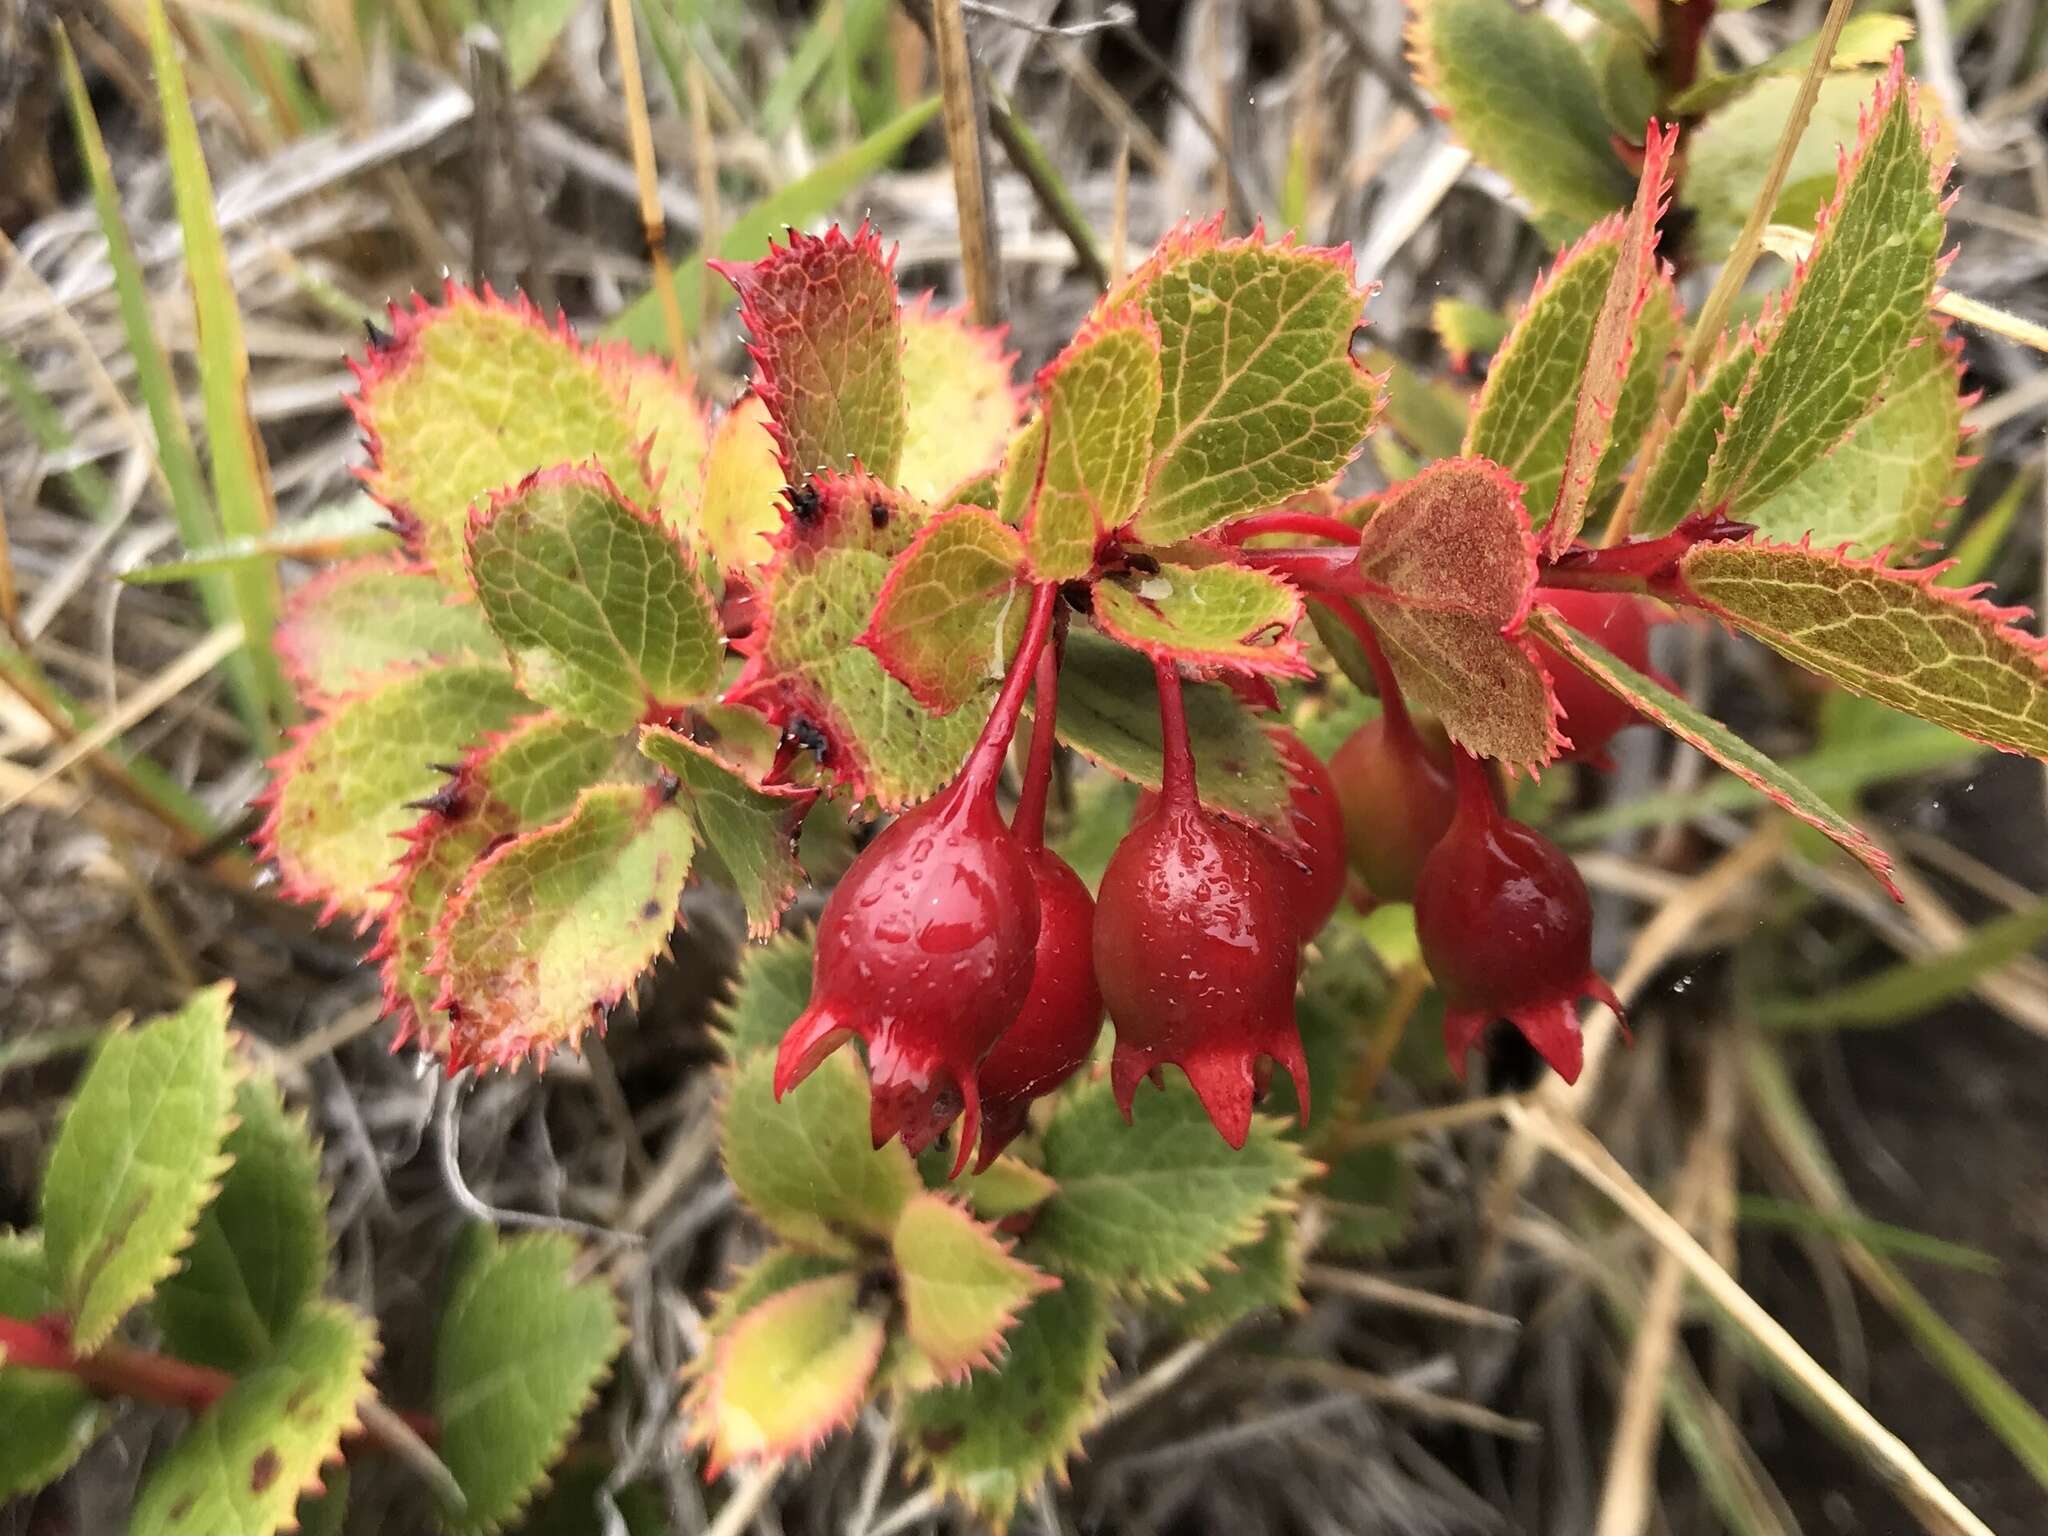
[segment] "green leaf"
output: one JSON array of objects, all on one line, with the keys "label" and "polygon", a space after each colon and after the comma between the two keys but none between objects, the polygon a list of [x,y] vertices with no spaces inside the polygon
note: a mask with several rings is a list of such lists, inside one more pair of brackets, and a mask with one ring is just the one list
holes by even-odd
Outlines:
[{"label": "green leaf", "polygon": [[1070,1279],[1032,1302],[1009,1332],[1009,1352],[995,1368],[972,1375],[965,1382],[918,1392],[902,1404],[902,1433],[910,1455],[936,1489],[957,1498],[1000,1528],[1022,1498],[1046,1475],[1060,1476],[1102,1401],[1102,1383],[1112,1363],[1108,1347],[1109,1307],[1100,1290],[1082,1280]]},{"label": "green leaf", "polygon": [[[1518,313],[1487,374],[1466,433],[1464,452],[1496,461],[1520,484],[1533,525],[1543,526],[1556,504],[1574,434],[1577,402],[1589,397],[1584,389],[1597,326],[1607,297],[1615,283],[1628,226],[1618,217],[1601,223],[1559,257]],[[1652,271],[1634,317],[1624,393],[1641,392],[1652,403],[1675,329],[1675,300],[1668,277]],[[1635,444],[1622,431],[1630,423],[1617,411],[1612,452],[1599,456],[1605,470],[1626,458]]]},{"label": "green leaf", "polygon": [[399,1023],[398,1043],[416,1037],[436,1052],[445,1048],[446,1017],[433,1011],[442,986],[430,970],[436,933],[448,899],[474,864],[494,843],[566,817],[584,788],[621,773],[621,741],[554,714],[530,716],[467,752],[454,776],[432,798],[418,822],[404,834],[408,845],[391,884],[392,898],[380,921],[380,938],[373,955],[381,963],[387,1007]]},{"label": "green leaf", "polygon": [[494,664],[423,668],[397,675],[373,689],[339,701],[274,764],[269,815],[257,840],[281,870],[284,893],[294,899],[325,903],[326,915],[372,916],[386,904],[382,887],[402,849],[397,839],[418,817],[407,805],[432,793],[443,781],[434,764],[456,762],[470,745],[507,724],[527,703],[503,668]]},{"label": "green leaf", "polygon": [[1274,505],[1330,480],[1349,462],[1369,429],[1379,403],[1376,384],[1351,357],[1351,337],[1362,322],[1366,294],[1355,286],[1347,251],[1266,243],[1262,235],[1223,241],[1219,220],[1169,231],[1151,258],[1097,312],[1112,317],[1129,304],[1141,305],[1158,329],[1163,391],[1153,427],[1152,455],[1134,531],[1145,541],[1168,543],[1192,536],[1234,515]]},{"label": "green leaf", "polygon": [[964,480],[997,465],[1021,412],[1020,395],[1012,380],[1013,356],[1003,351],[1004,332],[971,324],[963,310],[935,311],[928,293],[903,309],[901,316],[902,348],[901,371],[906,400],[905,440],[894,483],[923,500],[934,501]]},{"label": "green leaf", "polygon": [[813,1279],[777,1294],[746,1313],[717,1343],[710,1365],[686,1402],[690,1442],[708,1449],[707,1478],[713,1478],[733,1461],[802,1455],[857,1414],[881,1356],[886,1333],[884,1319],[861,1309],[860,1278],[850,1274]]},{"label": "green leaf", "polygon": [[[1105,638],[1077,629],[1069,635],[1061,672],[1058,737],[1094,762],[1145,788],[1158,789],[1163,765],[1154,668],[1141,655]],[[1226,813],[1277,826],[1283,826],[1291,783],[1285,763],[1262,727],[1228,689],[1216,684],[1189,684],[1182,691],[1196,766],[1197,787],[1204,803]]]},{"label": "green leaf", "polygon": [[473,518],[468,535],[468,570],[483,612],[508,653],[521,687],[531,698],[600,730],[622,733],[649,715],[665,714],[707,695],[717,684],[724,649],[715,614],[683,548],[655,517],[625,503],[599,471],[567,467],[546,471],[493,500],[486,513]]},{"label": "green leaf", "polygon": [[1442,460],[1390,491],[1364,528],[1356,570],[1367,586],[1360,599],[1409,703],[1437,717],[1451,738],[1471,752],[1518,768],[1539,767],[1556,755],[1556,696],[1521,629],[1536,579],[1535,541],[1513,480],[1486,459]]},{"label": "green leaf", "polygon": [[577,1245],[560,1233],[528,1233],[501,1239],[487,1229],[476,1229],[441,1316],[434,1347],[433,1410],[440,1429],[439,1454],[465,1495],[466,1508],[455,1530],[492,1532],[511,1520],[541,1488],[605,1378],[626,1335],[610,1286],[600,1278],[580,1278]]},{"label": "green leaf", "polygon": [[1995,608],[1971,590],[1942,587],[1930,569],[1902,570],[1812,549],[1752,539],[1740,544],[1697,546],[1679,566],[1682,585],[1702,607],[1789,658],[1859,694],[2004,750],[2048,758],[2048,647],[2013,623],[2021,611]]},{"label": "green leaf", "polygon": [[1813,791],[1778,764],[1656,682],[1626,665],[1586,636],[1557,619],[1551,610],[1539,608],[1532,616],[1529,628],[1586,674],[1806,824],[1814,827],[1857,858],[1893,891],[1890,859],[1862,832]]},{"label": "green leaf", "polygon": [[949,1180],[951,1160],[941,1147],[928,1150],[921,1162],[928,1179],[949,1193],[963,1197],[974,1214],[984,1221],[996,1222],[1037,1209],[1056,1191],[1056,1184],[1049,1176],[1012,1155],[1002,1155],[985,1170]]},{"label": "green leaf", "polygon": [[1005,498],[1017,502],[1034,574],[1041,580],[1077,579],[1090,573],[1100,537],[1124,527],[1138,511],[1163,390],[1160,328],[1136,305],[1092,318],[1037,379],[1041,406],[1036,439],[1013,450],[1010,466],[1018,476],[1019,486]]},{"label": "green leaf", "polygon": [[904,348],[891,255],[885,255],[873,230],[864,223],[850,238],[836,226],[820,237],[790,229],[785,247],[773,246],[758,261],[714,263],[738,293],[756,367],[755,387],[774,425],[786,479],[794,485],[821,467],[844,471],[856,465],[893,484],[903,452],[907,423],[902,366]]},{"label": "green leaf", "polygon": [[477,604],[460,598],[428,569],[399,556],[380,556],[332,566],[291,593],[273,642],[286,670],[303,695],[332,699],[369,687],[396,672],[433,662],[495,663],[503,652]]},{"label": "green leaf", "polygon": [[[1693,242],[1702,256],[1712,259],[1729,250],[1757,199],[1802,82],[1797,76],[1763,79],[1729,109],[1714,113],[1688,137],[1679,201],[1699,215]],[[1821,83],[1811,116],[1784,177],[1771,221],[1809,229],[1832,193],[1838,167],[1838,147],[1857,142],[1859,114],[1869,99],[1875,76],[1848,72],[1827,77]]]},{"label": "green leaf", "polygon": [[1962,432],[1963,400],[1959,391],[1961,341],[1950,337],[1936,317],[1928,317],[1888,381],[1882,403],[1853,430],[1848,440],[1746,516],[1764,535],[1789,541],[1809,534],[1823,546],[1847,545],[1855,554],[1872,554],[1891,545],[1909,550],[1930,536],[1948,506]]},{"label": "green leaf", "polygon": [[1437,299],[1431,306],[1432,323],[1442,345],[1456,367],[1463,371],[1474,358],[1490,358],[1500,349],[1512,327],[1507,317],[1497,310],[1462,299]]},{"label": "green leaf", "polygon": [[1648,128],[1641,179],[1635,201],[1617,231],[1617,259],[1594,322],[1580,379],[1556,500],[1544,529],[1544,548],[1553,557],[1569,547],[1584,523],[1602,463],[1615,442],[1626,456],[1629,441],[1613,436],[1625,388],[1642,363],[1650,364],[1649,385],[1654,392],[1665,357],[1644,351],[1643,316],[1654,307],[1669,312],[1674,303],[1670,280],[1657,258],[1659,222],[1668,208],[1670,159],[1678,137],[1676,127],[1661,131],[1653,124]]},{"label": "green leaf", "polygon": [[742,769],[720,756],[717,750],[664,727],[649,726],[640,733],[641,752],[677,777],[677,803],[688,811],[702,840],[714,853],[741,896],[751,938],[769,937],[804,877],[795,852],[802,823],[816,796],[814,791],[791,785],[758,786]]},{"label": "green leaf", "polygon": [[1301,1257],[1296,1246],[1293,1221],[1278,1213],[1268,1217],[1262,1235],[1254,1242],[1231,1251],[1223,1260],[1203,1273],[1198,1287],[1165,1309],[1167,1320],[1174,1331],[1193,1337],[1212,1337],[1244,1318],[1257,1313],[1298,1311],[1302,1304],[1300,1291]]},{"label": "green leaf", "polygon": [[905,686],[920,705],[938,714],[958,709],[1001,681],[1020,637],[1028,605],[1023,540],[1016,531],[979,508],[962,507],[929,520],[893,564],[859,644],[873,652],[890,675]]},{"label": "green leaf", "polygon": [[747,1314],[774,1297],[814,1279],[855,1273],[852,1260],[788,1247],[773,1247],[741,1271],[730,1286],[715,1298],[716,1304],[704,1323],[708,1336],[716,1340],[731,1332]]},{"label": "green leaf", "polygon": [[[908,108],[857,143],[749,207],[728,226],[718,241],[717,255],[729,261],[749,259],[766,253],[773,237],[790,227],[807,227],[857,191],[891,163],[938,113],[939,101],[935,95]],[[638,297],[606,325],[603,335],[645,350],[664,349],[667,344],[661,296],[651,291]],[[685,322],[685,335],[693,334],[703,312],[704,266],[701,252],[675,266],[674,287]]]},{"label": "green leaf", "polygon": [[1860,144],[1844,162],[1834,206],[1825,214],[1815,246],[1760,334],[1758,358],[1710,463],[1702,498],[1711,505],[1725,500],[1737,518],[1763,503],[1838,446],[1851,428],[1873,410],[1927,313],[1943,235],[1941,171],[1933,162],[1930,140],[1899,65],[1878,89]]},{"label": "green leaf", "polygon": [[1277,676],[1308,676],[1314,674],[1295,632],[1303,617],[1302,599],[1293,585],[1274,575],[1229,563],[1195,566],[1162,562],[1156,572],[1124,581],[1104,580],[1095,586],[1094,620],[1106,634],[1153,660],[1174,660],[1206,676],[1218,670]]},{"label": "green leaf", "polygon": [[1591,67],[1567,34],[1548,16],[1499,0],[1416,0],[1408,35],[1411,57],[1423,87],[1443,104],[1457,137],[1482,161],[1502,172],[1539,215],[1551,215],[1584,227],[1625,204],[1632,179],[1613,149]]},{"label": "green leaf", "polygon": [[1038,488],[1048,426],[1043,415],[1034,413],[1014,435],[1007,447],[997,486],[997,494],[994,506],[999,521],[1012,526],[1022,526]]},{"label": "green leaf", "polygon": [[234,1098],[235,1123],[221,1149],[233,1160],[216,1197],[201,1216],[182,1268],[160,1286],[152,1308],[169,1352],[180,1358],[237,1373],[265,1360],[326,1282],[329,1245],[319,1154],[300,1115],[288,1115],[274,1080],[253,1073],[238,1085]]},{"label": "green leaf", "polygon": [[450,1014],[446,1055],[451,1068],[474,1064],[506,1066],[577,1043],[586,1027],[600,1023],[662,950],[673,927],[695,845],[690,820],[652,789],[629,785],[601,785],[583,791],[567,818],[499,845],[469,873],[449,899],[436,934],[431,970],[444,984],[437,1006]]},{"label": "green leaf", "polygon": [[2048,899],[2005,914],[1981,925],[1954,947],[1894,965],[1850,985],[1835,988],[1818,997],[1785,997],[1762,1004],[1757,1015],[1764,1024],[1785,1029],[1829,1029],[1882,1027],[1912,1021],[1971,989],[1980,979],[2032,953],[2048,936]]},{"label": "green leaf", "polygon": [[935,717],[857,641],[866,630],[892,566],[923,525],[923,508],[867,478],[835,476],[819,482],[816,509],[805,519],[788,523],[782,548],[759,584],[761,623],[748,664],[726,695],[727,701],[758,709],[779,726],[800,719],[821,730],[828,745],[821,767],[859,798],[872,795],[888,810],[928,797],[959,768],[984,720],[972,709]]},{"label": "green leaf", "polygon": [[676,537],[690,544],[695,538],[705,459],[709,446],[709,429],[703,404],[696,396],[689,379],[663,358],[622,348],[603,351],[602,364],[626,408],[635,433],[644,442],[649,483],[656,491],[648,507]]},{"label": "green leaf", "polygon": [[[1806,74],[1818,49],[1819,35],[1818,31],[1801,38],[1755,66],[1703,79],[1672,98],[1668,107],[1673,116],[1697,119],[1720,109],[1764,79],[1786,76],[1797,77]],[[1835,70],[1886,64],[1895,49],[1902,47],[1914,37],[1914,24],[1904,17],[1871,14],[1849,17],[1842,27],[1829,64]]]},{"label": "green leaf", "polygon": [[870,1139],[868,1085],[854,1057],[846,1050],[829,1057],[778,1104],[773,1095],[774,1055],[758,1050],[738,1060],[727,1083],[722,1106],[722,1142],[726,1171],[749,1210],[776,1234],[803,1247],[834,1254],[854,1253],[863,1239],[888,1238],[908,1200],[921,1188],[914,1164],[897,1140],[875,1149]]},{"label": "green leaf", "polygon": [[[0,1344],[0,1423],[7,1425],[7,1434],[0,1438],[0,1501],[15,1499],[48,1485],[70,1468],[96,1436],[101,1416],[97,1402],[74,1375],[5,1364],[5,1346]],[[42,1243],[37,1233],[0,1233],[0,1315],[19,1321],[33,1321],[57,1308],[57,1297],[48,1279]]]},{"label": "green leaf", "polygon": [[352,405],[370,443],[372,462],[365,484],[406,526],[413,551],[451,583],[461,583],[467,527],[472,505],[544,468],[595,462],[630,503],[647,507],[655,501],[642,446],[643,432],[600,358],[581,347],[563,323],[550,324],[528,300],[503,301],[487,289],[478,295],[450,281],[438,306],[416,296],[411,307],[392,307],[389,336],[355,366],[360,386]]},{"label": "green leaf", "polygon": [[1081,1275],[1122,1292],[1181,1293],[1226,1253],[1258,1238],[1267,1215],[1288,1206],[1311,1165],[1267,1117],[1255,1117],[1246,1147],[1235,1153],[1218,1137],[1193,1093],[1177,1082],[1165,1093],[1144,1095],[1126,1126],[1106,1082],[1092,1082],[1062,1099],[1044,1135],[1045,1168],[1059,1188],[1040,1210],[1032,1231],[1028,1256],[1064,1275]]},{"label": "green leaf", "polygon": [[904,1207],[891,1238],[891,1250],[899,1276],[907,1337],[942,1379],[957,1379],[998,1359],[1004,1332],[1032,1297],[1059,1284],[1015,1257],[994,1231],[940,1194],[918,1194]]},{"label": "green leaf", "polygon": [[812,982],[814,930],[807,928],[800,933],[782,932],[764,944],[749,946],[742,950],[729,997],[717,1004],[716,1014],[725,1034],[726,1053],[735,1062],[744,1062],[757,1053],[773,1051],[808,1003]]},{"label": "green leaf", "polygon": [[[1316,1183],[1315,1192],[1329,1223],[1321,1250],[1333,1256],[1359,1258],[1380,1256],[1406,1233],[1410,1225],[1416,1177],[1398,1146],[1378,1143],[1332,1155],[1327,1173]],[[1438,1060],[1442,1060],[1441,1046],[1432,1044]]]},{"label": "green leaf", "polygon": [[303,1311],[267,1362],[247,1374],[191,1426],[152,1469],[136,1499],[131,1536],[268,1536],[292,1523],[300,1494],[318,1486],[321,1465],[339,1456],[342,1437],[357,1421],[357,1406],[372,1393],[367,1375],[376,1350],[371,1322],[336,1302],[319,1302]]},{"label": "green leaf", "polygon": [[734,404],[713,430],[704,465],[702,495],[697,517],[697,535],[723,570],[747,574],[766,564],[774,554],[772,539],[781,530],[783,477],[765,404],[751,392]]},{"label": "green leaf", "polygon": [[[1665,533],[1702,504],[1701,497],[1710,461],[1734,404],[1749,380],[1759,354],[1746,342],[1723,348],[1706,366],[1704,375],[1696,381],[1651,468],[1634,524],[1644,534]],[[1784,494],[1798,491],[1797,481]]]},{"label": "green leaf", "polygon": [[51,1283],[71,1321],[74,1346],[84,1354],[99,1348],[130,1309],[145,1299],[174,1267],[227,1164],[221,1150],[233,1095],[227,1049],[230,985],[223,983],[195,994],[181,1010],[109,1037],[87,1072],[66,1114],[48,1161],[42,1192],[44,1240]]},{"label": "green leaf", "polygon": [[513,90],[523,90],[546,63],[562,33],[579,8],[581,0],[505,0],[493,9],[507,76]]},{"label": "green leaf", "polygon": [[[1459,455],[1474,405],[1466,392],[1447,380],[1429,378],[1383,349],[1373,348],[1365,354],[1365,364],[1386,384],[1386,408],[1381,426],[1407,446],[1423,462]],[[1504,332],[1493,336],[1489,352],[1504,339]],[[1376,445],[1384,439],[1377,434],[1371,441]]]}]

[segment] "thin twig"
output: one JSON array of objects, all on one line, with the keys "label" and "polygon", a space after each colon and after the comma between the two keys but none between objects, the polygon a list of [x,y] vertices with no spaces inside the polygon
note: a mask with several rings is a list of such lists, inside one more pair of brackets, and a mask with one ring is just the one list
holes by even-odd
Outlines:
[{"label": "thin twig", "polygon": [[1542,1438],[1541,1427],[1529,1420],[1504,1415],[1472,1402],[1449,1397],[1385,1376],[1335,1362],[1316,1359],[1289,1359],[1260,1362],[1258,1368],[1264,1373],[1283,1378],[1303,1380],[1349,1392],[1361,1399],[1428,1419],[1456,1424],[1505,1439],[1532,1442]]},{"label": "thin twig", "polygon": [[1402,1284],[1371,1273],[1313,1263],[1305,1267],[1302,1281],[1308,1287],[1463,1325],[1509,1333],[1520,1330],[1521,1322],[1516,1317],[1423,1289]]}]

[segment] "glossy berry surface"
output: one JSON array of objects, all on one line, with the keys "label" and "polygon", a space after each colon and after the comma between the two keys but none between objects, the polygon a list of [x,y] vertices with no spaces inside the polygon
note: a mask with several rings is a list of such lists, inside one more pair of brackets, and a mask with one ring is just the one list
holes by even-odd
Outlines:
[{"label": "glossy berry surface", "polygon": [[1037,887],[1031,859],[989,802],[955,788],[897,819],[855,860],[824,907],[817,930],[811,1003],[782,1039],[773,1084],[778,1099],[850,1036],[866,1046],[871,1089],[871,1129],[876,1146],[898,1134],[913,1153],[923,1150],[962,1113],[961,1155],[974,1143],[981,1119],[976,1069],[1021,1009],[1031,985],[1039,929]]},{"label": "glossy berry surface", "polygon": [[1584,1059],[1575,1002],[1589,994],[1620,1008],[1591,963],[1592,911],[1587,887],[1572,861],[1550,839],[1499,811],[1486,768],[1465,757],[1459,764],[1459,806],[1453,824],[1424,865],[1415,900],[1416,927],[1424,959],[1444,995],[1446,1047],[1453,1070],[1462,1080],[1466,1054],[1495,1018],[1508,1018],[1567,1082],[1577,1081]]},{"label": "glossy berry surface", "polygon": [[1292,1008],[1299,946],[1284,881],[1262,837],[1171,795],[1135,824],[1112,856],[1099,888],[1094,938],[1095,970],[1116,1031],[1111,1086],[1127,1118],[1138,1082],[1167,1063],[1181,1067],[1226,1143],[1240,1148],[1248,1136],[1261,1058],[1271,1058],[1291,1074],[1302,1106],[1308,1103],[1307,1073]]},{"label": "glossy berry surface", "polygon": [[1059,855],[1040,847],[1029,854],[1037,891],[1039,921],[1034,966],[1029,990],[1017,1014],[982,1064],[979,1075],[982,1121],[978,1169],[986,1169],[1026,1125],[1030,1102],[1060,1086],[1086,1061],[1100,1032],[1104,1001],[1095,976],[1092,943],[1095,904],[1082,880]]},{"label": "glossy berry surface", "polygon": [[[1640,713],[1541,640],[1535,642],[1541,663],[1551,678],[1560,708],[1559,728],[1572,744],[1563,757],[1602,764],[1613,737],[1625,727],[1644,722]],[[1545,589],[1539,596],[1570,625],[1638,672],[1649,671],[1650,631],[1654,608],[1634,595],[1570,589]]]},{"label": "glossy berry surface", "polygon": [[[1326,766],[1295,733],[1279,726],[1268,730],[1288,768],[1292,785],[1287,813],[1290,838],[1284,839],[1268,834],[1269,852],[1296,922],[1297,935],[1305,943],[1324,927],[1344,894],[1347,874],[1345,824],[1335,785]],[[1147,817],[1159,806],[1159,793],[1147,789],[1140,795],[1133,817],[1134,823]]]},{"label": "glossy berry surface", "polygon": [[977,742],[957,778],[936,796],[893,822],[860,854],[835,888],[818,922],[810,1003],[785,1034],[778,1052],[772,1088],[778,1100],[850,1037],[867,1047],[872,1138],[877,1148],[898,1134],[913,1155],[931,1144],[956,1117],[962,1120],[953,1173],[964,1170],[981,1128],[978,1068],[1027,1000],[1036,960],[1040,908],[1030,847],[1000,818],[994,786],[1051,627],[1056,588],[1038,587],[1018,655]]},{"label": "glossy berry surface", "polygon": [[1332,756],[1328,773],[1335,786],[1351,865],[1377,899],[1396,902],[1413,900],[1422,866],[1451,823],[1458,802],[1450,770],[1441,756],[1434,754],[1404,714],[1388,711],[1359,727]]}]

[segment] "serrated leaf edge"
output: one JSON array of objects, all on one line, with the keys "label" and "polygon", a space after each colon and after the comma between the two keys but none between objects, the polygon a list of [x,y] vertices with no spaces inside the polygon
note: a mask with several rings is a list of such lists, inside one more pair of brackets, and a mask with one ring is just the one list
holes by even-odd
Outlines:
[{"label": "serrated leaf edge", "polygon": [[[943,1360],[929,1352],[910,1332],[907,1295],[904,1328],[906,1338],[944,1384],[963,1382],[976,1371],[994,1366],[1007,1352],[1007,1334],[1022,1310],[1035,1297],[1062,1286],[1059,1276],[1031,1263],[1016,1252],[1017,1243],[1002,1236],[994,1227],[975,1215],[967,1202],[938,1190],[926,1190],[913,1195],[896,1218],[897,1231],[910,1211],[921,1203],[933,1203],[951,1209],[965,1220],[983,1246],[1026,1280],[1020,1302],[1001,1316],[990,1340],[958,1361]],[[893,1233],[890,1258],[895,1261]],[[902,1274],[902,1265],[896,1262],[897,1273]]]}]

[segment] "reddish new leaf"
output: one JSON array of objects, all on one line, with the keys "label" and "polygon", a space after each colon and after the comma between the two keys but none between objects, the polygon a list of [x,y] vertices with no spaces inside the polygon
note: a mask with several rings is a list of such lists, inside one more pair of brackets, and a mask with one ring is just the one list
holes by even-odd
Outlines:
[{"label": "reddish new leaf", "polygon": [[1362,583],[1360,597],[1409,702],[1437,717],[1453,740],[1477,755],[1531,770],[1549,761],[1560,747],[1555,695],[1522,630],[1536,580],[1536,546],[1518,485],[1496,465],[1480,458],[1443,459],[1389,492],[1365,527],[1355,570]]},{"label": "reddish new leaf", "polygon": [[819,469],[843,471],[858,465],[884,481],[894,481],[905,446],[907,417],[902,369],[903,339],[891,254],[884,253],[872,229],[864,222],[850,238],[836,226],[821,237],[791,231],[788,242],[758,261],[711,263],[737,290],[757,369],[756,388],[769,413],[781,452],[786,481],[794,486]]},{"label": "reddish new leaf", "polygon": [[1581,380],[1557,501],[1543,535],[1546,551],[1554,556],[1570,546],[1583,523],[1629,376],[1644,308],[1659,287],[1660,271],[1656,256],[1659,222],[1668,206],[1670,163],[1678,129],[1661,130],[1654,122],[1649,125],[1638,194],[1622,230],[1616,263],[1599,310]]}]

